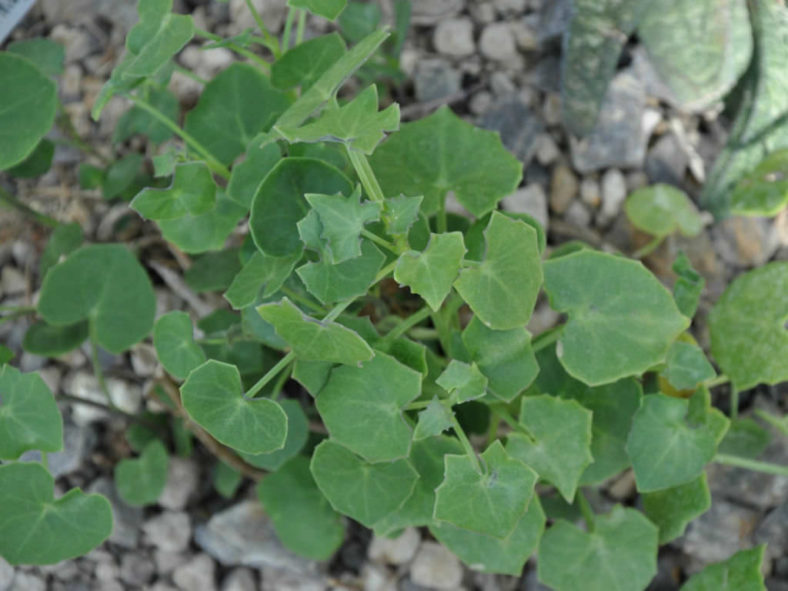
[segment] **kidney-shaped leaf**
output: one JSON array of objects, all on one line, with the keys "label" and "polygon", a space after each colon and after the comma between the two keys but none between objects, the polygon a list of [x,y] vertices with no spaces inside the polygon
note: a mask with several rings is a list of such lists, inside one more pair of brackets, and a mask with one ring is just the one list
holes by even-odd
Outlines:
[{"label": "kidney-shaped leaf", "polygon": [[129,205],[144,218],[154,220],[163,220],[180,218],[187,214],[198,215],[205,213],[213,209],[215,203],[216,187],[209,170],[206,165],[201,162],[189,162],[176,165],[171,186],[165,189],[144,188]]},{"label": "kidney-shaped leaf", "polygon": [[157,355],[164,368],[172,375],[179,379],[185,379],[191,370],[202,364],[206,360],[204,352],[196,343],[193,335],[194,329],[189,315],[181,311],[172,311],[158,318],[154,327],[153,340]]},{"label": "kidney-shaped leaf", "polygon": [[684,192],[674,187],[664,184],[655,184],[637,190],[629,196],[625,204],[625,211],[632,224],[638,228],[654,236],[661,237],[666,236],[678,230],[684,235],[689,236],[697,235],[702,228],[702,221],[696,207]]},{"label": "kidney-shaped leaf", "polygon": [[128,504],[134,506],[140,506],[155,503],[164,489],[167,479],[169,459],[165,446],[160,440],[154,439],[144,447],[138,458],[134,459],[127,458],[122,460],[116,465],[114,473],[116,487],[120,498]]},{"label": "kidney-shaped leaf", "polygon": [[213,208],[203,214],[194,214],[188,213],[176,219],[159,220],[158,224],[164,238],[185,252],[190,253],[198,253],[222,249],[227,238],[240,220],[246,214],[246,208],[232,200],[222,192],[218,192]]}]

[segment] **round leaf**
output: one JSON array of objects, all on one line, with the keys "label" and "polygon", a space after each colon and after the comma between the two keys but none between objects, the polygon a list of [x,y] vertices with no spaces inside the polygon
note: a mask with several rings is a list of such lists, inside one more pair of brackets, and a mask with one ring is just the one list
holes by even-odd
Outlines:
[{"label": "round leaf", "polygon": [[147,444],[138,459],[125,459],[120,461],[115,468],[114,476],[118,494],[123,501],[132,506],[147,505],[156,502],[164,489],[167,479],[169,459],[166,449],[161,441],[156,439]]},{"label": "round leaf", "polygon": [[276,471],[284,464],[299,453],[305,445],[309,436],[309,421],[301,405],[297,400],[283,399],[279,403],[287,417],[287,434],[284,447],[278,450],[263,454],[249,454],[241,453],[242,457],[253,466],[272,472]]},{"label": "round leaf", "polygon": [[179,379],[185,379],[191,371],[205,361],[204,351],[194,342],[192,322],[188,314],[181,311],[172,311],[158,318],[154,327],[153,340],[157,355],[164,368],[172,375]]},{"label": "round leaf", "polygon": [[26,333],[23,342],[24,351],[38,355],[52,357],[62,355],[80,346],[89,337],[89,323],[83,320],[69,326],[52,326],[43,321],[32,324]]},{"label": "round leaf", "polygon": [[683,235],[690,236],[696,235],[701,231],[703,224],[696,207],[684,192],[669,185],[663,184],[657,184],[639,189],[630,195],[625,204],[625,212],[634,226],[654,236],[661,237],[669,235],[676,231],[680,231]]}]

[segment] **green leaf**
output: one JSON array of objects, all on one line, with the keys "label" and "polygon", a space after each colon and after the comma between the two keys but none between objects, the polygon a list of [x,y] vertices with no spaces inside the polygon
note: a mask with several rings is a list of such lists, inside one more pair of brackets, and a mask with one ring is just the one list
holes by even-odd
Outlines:
[{"label": "green leaf", "polygon": [[187,114],[184,125],[185,131],[191,135],[222,163],[228,165],[239,155],[244,152],[251,141],[260,133],[268,130],[279,115],[288,108],[290,101],[284,93],[272,87],[267,77],[251,64],[235,63],[224,70],[206,85],[196,107]]},{"label": "green leaf", "polygon": [[776,216],[788,203],[788,149],[783,149],[771,153],[752,170],[741,178],[734,189],[731,198],[731,214],[736,215],[765,216]]},{"label": "green leaf", "polygon": [[408,197],[400,194],[400,196],[387,198],[384,202],[383,217],[388,233],[392,235],[407,235],[412,225],[416,222],[423,199],[423,196],[418,196]]},{"label": "green leaf", "polygon": [[531,345],[531,334],[523,327],[503,331],[489,329],[477,317],[473,317],[462,334],[462,340],[471,358],[488,379],[488,388],[491,393],[502,400],[509,402],[532,383],[539,370]]},{"label": "green leaf", "polygon": [[345,8],[348,0],[288,0],[288,6],[295,8],[299,8],[308,10],[316,15],[321,16],[329,20],[335,20]]},{"label": "green leaf", "polygon": [[89,321],[91,334],[98,344],[113,353],[120,353],[145,337],[152,327],[155,311],[155,298],[151,283],[143,267],[123,245],[115,244],[86,245],[74,252],[64,261],[49,270],[44,280],[38,305],[38,313],[48,323],[54,326],[68,326],[85,319]]},{"label": "green leaf", "polygon": [[728,375],[737,390],[746,390],[760,383],[775,384],[788,380],[788,332],[785,327],[785,321],[788,314],[788,262],[774,262],[742,275],[731,283],[712,309],[709,318],[712,354],[723,372]]},{"label": "green leaf", "polygon": [[[637,487],[640,492],[652,492],[684,484],[698,477],[706,465],[715,455],[718,444],[727,428],[727,419],[719,411],[709,409],[693,417],[690,401],[659,394],[644,396],[640,409],[634,415],[626,447],[634,469]],[[704,396],[700,390],[693,398]]]},{"label": "green leaf", "polygon": [[476,364],[469,364],[452,359],[447,367],[435,381],[438,385],[451,394],[452,404],[458,404],[479,398],[485,395],[488,381]]},{"label": "green leaf", "polygon": [[403,415],[404,407],[421,394],[421,375],[386,354],[377,352],[373,358],[357,367],[347,365],[333,369],[327,381],[316,400],[316,406],[333,441],[346,447],[370,462],[390,461],[408,456],[413,432]]},{"label": "green leaf", "polygon": [[769,445],[771,438],[769,431],[750,418],[741,418],[732,420],[724,438],[717,449],[719,453],[755,459],[761,455]]},{"label": "green leaf", "polygon": [[297,46],[290,49],[278,60],[271,66],[271,83],[278,89],[287,90],[300,86],[302,92],[306,92],[325,72],[346,53],[346,45],[338,33],[333,32],[306,41]]},{"label": "green leaf", "polygon": [[672,186],[664,184],[655,184],[637,190],[630,195],[625,203],[625,209],[627,216],[634,226],[656,237],[662,237],[667,236],[677,231],[686,236],[698,235],[704,225],[697,209],[688,196],[682,191]]},{"label": "green leaf", "polygon": [[682,0],[658,0],[645,3],[645,9],[638,25],[638,36],[648,52],[649,58],[661,80],[669,89],[682,108],[688,110],[703,109],[721,98],[732,88],[748,66],[752,52],[752,36],[746,0]]},{"label": "green leaf", "polygon": [[675,389],[682,390],[688,390],[693,389],[703,382],[715,377],[716,373],[700,347],[691,343],[676,341],[669,350],[666,361],[667,366],[662,374]]},{"label": "green leaf", "polygon": [[189,162],[176,165],[173,179],[170,187],[163,189],[145,188],[134,198],[130,205],[137,212],[146,219],[157,220],[167,220],[180,218],[188,214],[195,216],[211,211],[215,207],[216,197],[216,187],[209,169],[201,162]]},{"label": "green leaf", "polygon": [[250,208],[254,197],[258,190],[260,185],[271,170],[282,158],[279,146],[275,143],[259,146],[259,141],[253,140],[247,150],[245,159],[233,167],[227,190],[227,196],[246,208]]},{"label": "green leaf", "polygon": [[62,417],[52,394],[48,387],[38,374],[32,373],[24,374],[11,366],[3,365],[0,369],[0,458],[14,460],[27,450],[39,450],[43,452],[52,452],[61,450],[63,446],[63,436]]},{"label": "green leaf", "polygon": [[157,222],[164,238],[175,245],[186,253],[198,253],[222,249],[226,240],[241,219],[246,213],[246,209],[227,197],[223,192],[218,191],[213,209],[199,215],[187,214],[177,219],[161,220]]},{"label": "green leaf", "polygon": [[686,584],[681,587],[682,591],[766,591],[761,571],[766,545],[763,544],[748,550],[741,550],[725,561],[709,565],[702,571],[692,576]]},{"label": "green leaf", "polygon": [[130,199],[133,197],[134,193],[127,195],[128,191],[138,189],[135,184],[139,176],[144,159],[142,155],[135,152],[131,152],[109,165],[106,171],[102,184],[102,194],[105,199],[110,200],[119,197]]},{"label": "green leaf", "polygon": [[53,326],[41,321],[31,325],[25,334],[22,346],[25,351],[37,355],[49,357],[54,357],[62,355],[79,347],[89,337],[89,321],[80,321],[72,325],[64,326]]},{"label": "green leaf", "polygon": [[313,398],[316,397],[326,382],[333,366],[331,362],[313,361],[305,361],[297,359],[294,364],[292,377],[302,385]]},{"label": "green leaf", "polygon": [[436,520],[450,523],[460,528],[505,539],[514,529],[525,512],[533,496],[537,475],[533,470],[507,453],[497,439],[480,456],[485,469],[483,473],[478,472],[472,460],[466,455],[445,455],[445,478],[436,490],[436,498],[434,516]]},{"label": "green leaf", "polygon": [[43,73],[49,76],[58,76],[63,73],[65,56],[65,49],[61,44],[45,38],[33,38],[12,42],[7,47],[7,51],[24,57],[30,61]]},{"label": "green leaf", "polygon": [[257,309],[262,318],[274,326],[276,333],[288,343],[299,359],[307,361],[326,361],[354,365],[372,358],[374,354],[371,348],[357,333],[334,322],[324,322],[303,314],[291,301],[284,297],[280,302],[261,305]]},{"label": "green leaf", "polygon": [[468,211],[479,217],[495,208],[499,200],[514,191],[522,178],[522,164],[504,148],[497,133],[476,128],[454,115],[448,107],[442,107],[434,113],[418,121],[405,124],[375,151],[370,160],[385,195],[424,195],[422,210],[427,216],[435,213],[441,208],[448,191],[453,191],[457,199]]},{"label": "green leaf", "polygon": [[260,398],[244,398],[240,374],[236,366],[210,359],[192,371],[181,388],[182,403],[191,418],[220,442],[238,451],[255,454],[274,451],[284,446],[287,432],[287,417],[280,405],[270,399]]},{"label": "green leaf", "polygon": [[454,282],[458,275],[466,249],[461,232],[451,232],[442,234],[430,234],[430,238],[426,248],[423,252],[407,251],[399,257],[394,273],[395,280],[400,284],[408,286],[412,291],[421,296],[434,311],[438,310],[449,293]]},{"label": "green leaf", "polygon": [[418,417],[418,421],[413,436],[413,441],[420,441],[435,436],[439,435],[452,427],[452,411],[443,404],[437,398],[433,398],[429,405],[419,412]]},{"label": "green leaf", "polygon": [[447,523],[438,523],[430,526],[430,532],[445,546],[473,569],[483,572],[520,576],[526,561],[536,549],[545,528],[545,515],[537,496],[532,500],[527,510],[519,519],[515,527],[509,535],[504,538],[498,538],[465,530]]},{"label": "green leaf", "polygon": [[0,365],[4,365],[11,361],[14,357],[14,352],[9,348],[4,345],[0,345]]},{"label": "green leaf", "polygon": [[82,243],[84,239],[82,228],[77,222],[58,225],[53,231],[41,256],[39,264],[39,276],[44,277],[49,269],[57,263],[61,256],[66,256],[78,248]]},{"label": "green leaf", "polygon": [[592,435],[592,413],[574,400],[565,400],[547,395],[522,398],[520,417],[520,422],[529,435],[517,432],[510,434],[506,448],[512,457],[519,459],[531,467],[544,479],[555,485],[566,501],[571,503],[574,498],[581,476],[593,460],[590,450]]},{"label": "green leaf", "polygon": [[154,324],[153,341],[157,356],[167,372],[179,379],[184,380],[193,369],[205,362],[205,355],[200,347],[194,342],[192,321],[187,313],[180,311],[171,311],[161,316]]},{"label": "green leaf", "polygon": [[228,288],[242,267],[238,248],[227,248],[220,251],[209,252],[195,258],[191,266],[184,272],[184,280],[191,289],[198,293],[222,291]]},{"label": "green leaf", "polygon": [[137,459],[123,459],[116,465],[114,473],[115,482],[118,494],[123,501],[131,506],[146,505],[155,503],[163,491],[167,480],[169,458],[166,449],[161,441],[155,439],[146,445]]},{"label": "green leaf", "polygon": [[558,356],[566,370],[574,377],[590,385],[602,385],[632,375],[639,375],[664,360],[670,346],[677,336],[688,327],[689,321],[679,311],[671,295],[641,263],[621,257],[585,249],[544,263],[545,285],[553,309],[568,314],[569,318],[559,341]]},{"label": "green leaf", "polygon": [[10,168],[6,172],[11,176],[17,178],[34,178],[44,174],[50,169],[55,151],[55,143],[44,137],[36,146],[32,152],[21,162]]},{"label": "green leaf", "polygon": [[418,474],[407,459],[372,464],[367,463],[346,448],[330,440],[325,440],[315,448],[310,465],[312,474],[318,487],[335,509],[368,527],[401,507],[411,494],[418,479]]},{"label": "green leaf", "polygon": [[707,511],[711,505],[711,495],[707,484],[705,471],[696,478],[687,483],[660,491],[642,494],[642,501],[645,514],[659,529],[659,544],[665,544],[684,534],[687,524]]},{"label": "green leaf", "polygon": [[673,296],[679,309],[683,315],[689,318],[693,317],[697,309],[701,294],[705,285],[705,279],[693,267],[688,257],[682,252],[676,258],[672,266],[672,270],[677,274],[677,278],[673,288]]},{"label": "green leaf", "polygon": [[256,467],[267,471],[274,472],[300,452],[306,444],[309,436],[309,421],[301,405],[297,400],[289,399],[282,399],[278,402],[287,416],[287,435],[283,448],[272,452],[261,454],[240,454],[247,462]]},{"label": "green leaf", "polygon": [[591,533],[585,532],[566,521],[558,520],[544,535],[540,543],[537,563],[539,580],[557,591],[611,591],[640,591],[646,588],[657,571],[658,528],[636,510],[616,505],[609,514],[597,516],[595,520],[595,530]]},{"label": "green leaf", "polygon": [[[141,107],[133,106],[120,117],[114,130],[112,141],[116,143],[121,143],[137,134],[146,135],[154,144],[161,144],[173,136],[171,129]],[[177,97],[164,87],[155,85],[147,85],[139,93],[140,97],[146,101],[170,120],[175,121],[179,120],[180,107]]]},{"label": "green leaf", "polygon": [[360,2],[351,0],[340,16],[338,22],[342,35],[351,42],[358,41],[378,28],[382,17],[382,11],[379,5],[375,4]]},{"label": "green leaf", "polygon": [[345,534],[343,519],[332,508],[317,486],[309,468],[309,459],[298,455],[277,471],[259,482],[257,489],[257,494],[267,513],[272,519],[277,536],[286,547],[300,555],[313,560],[328,560],[343,542]]},{"label": "green leaf", "polygon": [[105,171],[102,169],[88,163],[80,163],[78,170],[78,180],[80,188],[88,190],[101,187],[105,179]]},{"label": "green leaf", "polygon": [[261,297],[269,297],[279,290],[291,274],[295,265],[301,257],[300,253],[293,256],[283,257],[273,257],[256,251],[237,274],[223,296],[237,310],[254,304]]},{"label": "green leaf", "polygon": [[4,130],[0,138],[0,170],[5,170],[22,161],[35,149],[41,139],[51,128],[55,118],[58,101],[56,84],[26,58],[3,51],[0,55],[0,79],[13,82],[0,87],[0,129]]},{"label": "green leaf", "polygon": [[331,304],[363,296],[374,282],[378,272],[385,261],[385,256],[371,241],[363,240],[361,246],[361,256],[336,264],[332,264],[324,260],[317,262],[310,262],[298,268],[296,272],[310,293],[324,304]]},{"label": "green leaf", "polygon": [[83,555],[99,545],[112,533],[112,509],[106,498],[96,494],[85,495],[80,489],[72,489],[58,499],[54,499],[54,478],[38,463],[13,463],[0,466],[0,531],[4,532],[0,539],[0,555],[13,565],[53,564]]},{"label": "green leaf", "polygon": [[346,177],[337,169],[319,160],[304,158],[287,158],[280,161],[270,172],[261,184],[251,204],[250,231],[255,243],[262,252],[271,256],[289,256],[301,251],[303,247],[297,224],[310,210],[304,195],[308,193],[323,194],[343,193],[348,195],[352,190],[352,186]]},{"label": "green leaf", "polygon": [[243,479],[241,473],[234,468],[219,460],[215,465],[212,474],[212,482],[215,489],[220,495],[226,499],[232,499],[235,495]]},{"label": "green leaf", "polygon": [[350,149],[370,155],[384,137],[386,132],[391,132],[399,129],[400,120],[399,105],[395,102],[382,111],[378,111],[378,99],[377,86],[371,85],[343,106],[331,106],[325,109],[317,119],[297,128],[277,127],[279,134],[290,143],[304,142],[309,143],[328,141],[343,143]]},{"label": "green leaf", "polygon": [[360,189],[349,197],[345,197],[341,194],[330,195],[306,194],[305,198],[317,215],[321,228],[320,239],[324,241],[329,260],[333,263],[339,263],[357,257],[361,255],[361,244],[360,235],[365,225],[379,219],[380,211],[380,205],[370,201],[360,202]]},{"label": "green leaf", "polygon": [[479,266],[465,267],[454,284],[458,292],[485,325],[494,330],[507,330],[525,326],[530,319],[543,279],[540,257],[534,229],[520,221],[513,220],[494,211],[485,233],[487,247],[484,259]]}]

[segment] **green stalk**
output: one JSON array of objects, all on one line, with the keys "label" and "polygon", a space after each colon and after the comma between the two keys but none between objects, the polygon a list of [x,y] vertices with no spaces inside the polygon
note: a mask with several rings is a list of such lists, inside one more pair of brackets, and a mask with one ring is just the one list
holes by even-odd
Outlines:
[{"label": "green stalk", "polygon": [[365,229],[361,229],[361,235],[366,238],[388,250],[394,254],[397,255],[401,254],[400,249],[392,243],[377,235]]},{"label": "green stalk", "polygon": [[397,260],[394,260],[379,271],[373,282],[373,285],[377,283],[392,273],[397,264]]},{"label": "green stalk", "polygon": [[96,150],[96,148],[81,137],[74,126],[73,122],[61,103],[58,106],[58,114],[56,120],[56,124],[65,134],[67,138],[67,142],[74,147],[85,153],[96,157],[105,167],[111,163],[109,159]]},{"label": "green stalk", "polygon": [[664,237],[656,237],[634,252],[631,256],[632,258],[639,259],[643,258],[655,250],[660,246],[664,239]]},{"label": "green stalk", "polygon": [[292,350],[283,357],[246,392],[243,396],[246,399],[252,399],[258,393],[274,378],[284,369],[294,361],[296,356]]},{"label": "green stalk", "polygon": [[481,474],[484,472],[478,457],[470,441],[462,428],[453,412],[450,412],[451,420],[453,429],[468,456],[472,461],[477,472]]},{"label": "green stalk", "polygon": [[[234,43],[227,43],[225,47],[254,62],[266,73],[270,73],[270,64],[260,57],[251,51]],[[198,36],[215,42],[219,42],[226,41],[222,37],[201,29],[197,29],[194,33]]]},{"label": "green stalk", "polygon": [[306,18],[307,15],[305,10],[301,9],[298,12],[298,18],[296,38],[296,46],[300,45],[303,41],[304,34],[305,30]]},{"label": "green stalk", "polygon": [[717,463],[732,466],[743,468],[754,471],[766,473],[786,477],[788,477],[788,466],[784,466],[780,465],[727,454],[718,454],[714,457],[713,461]]},{"label": "green stalk", "polygon": [[580,510],[586,523],[587,527],[589,533],[593,533],[595,525],[595,515],[584,493],[581,489],[578,489],[576,496]]},{"label": "green stalk", "polygon": [[60,225],[60,222],[51,217],[36,211],[17,199],[16,197],[1,187],[0,188],[0,202],[5,203],[10,206],[29,216],[39,223],[46,226],[54,228]]},{"label": "green stalk", "polygon": [[430,317],[431,311],[428,306],[425,306],[408,317],[402,320],[396,327],[386,334],[380,343],[390,343],[407,332],[421,322]]},{"label": "green stalk", "polygon": [[728,376],[724,374],[720,374],[720,375],[713,378],[703,383],[708,389],[721,385],[726,384],[731,380]]},{"label": "green stalk", "polygon": [[734,386],[732,386],[730,396],[730,417],[735,420],[738,416],[739,402],[739,393],[738,389]]},{"label": "green stalk", "polygon": [[174,63],[174,70],[196,82],[202,85],[208,85],[209,81],[199,76],[187,68]]},{"label": "green stalk", "polygon": [[433,401],[429,400],[421,400],[423,401],[418,401],[410,403],[405,407],[406,411],[418,410],[426,408]]},{"label": "green stalk", "polygon": [[106,382],[105,377],[98,358],[98,348],[92,328],[89,339],[91,351],[91,361],[94,374],[98,382],[99,387],[105,397],[106,397],[109,408],[115,411],[119,410],[112,399]]},{"label": "green stalk", "polygon": [[437,229],[438,233],[445,233],[447,230],[447,214],[445,204],[445,196],[440,202],[439,210],[437,214]]},{"label": "green stalk", "polygon": [[274,386],[273,391],[271,396],[271,400],[276,401],[279,397],[286,383],[290,377],[292,372],[292,364],[290,364],[285,371],[280,374],[280,376]]},{"label": "green stalk", "polygon": [[352,149],[345,145],[348,156],[363,186],[365,191],[370,199],[380,204],[383,204],[385,197],[376,177],[365,155]]},{"label": "green stalk", "polygon": [[275,59],[279,59],[281,55],[278,40],[269,32],[259,11],[256,9],[251,0],[245,0],[247,7],[252,15],[260,31],[263,36],[264,44],[274,55]]},{"label": "green stalk", "polygon": [[292,8],[289,8],[286,18],[281,46],[282,51],[286,52],[290,49],[290,45],[292,30],[293,22],[296,14],[296,10]]},{"label": "green stalk", "polygon": [[326,311],[323,307],[289,287],[284,285],[279,288],[289,299],[311,309],[313,311],[325,315]]},{"label": "green stalk", "polygon": [[788,424],[784,421],[774,416],[769,413],[759,409],[755,410],[755,414],[762,419],[778,430],[786,436],[788,436]]},{"label": "green stalk", "polygon": [[546,348],[553,344],[561,337],[564,325],[559,325],[541,333],[532,341],[532,349],[534,353]]}]

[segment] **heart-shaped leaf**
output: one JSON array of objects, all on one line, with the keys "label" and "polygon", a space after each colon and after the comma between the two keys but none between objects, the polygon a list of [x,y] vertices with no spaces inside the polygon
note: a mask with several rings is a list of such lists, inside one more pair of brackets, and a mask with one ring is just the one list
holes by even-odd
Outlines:
[{"label": "heart-shaped leaf", "polygon": [[201,214],[186,214],[179,218],[159,221],[157,223],[164,238],[185,252],[190,253],[198,253],[221,250],[229,236],[240,220],[246,213],[246,208],[229,198],[223,192],[217,192],[216,199],[213,209]]},{"label": "heart-shaped leaf", "polygon": [[664,184],[655,184],[637,190],[629,196],[625,204],[625,211],[632,224],[638,228],[656,237],[663,237],[679,231],[686,236],[695,236],[701,231],[703,224],[697,209],[688,196],[682,191],[672,186]]},{"label": "heart-shaped leaf", "polygon": [[116,488],[121,499],[128,504],[134,506],[154,504],[164,489],[167,479],[169,459],[166,449],[161,441],[154,439],[145,446],[138,458],[121,460],[116,466],[114,473]]},{"label": "heart-shaped leaf", "polygon": [[394,278],[398,283],[408,286],[412,291],[421,296],[434,311],[438,310],[451,289],[452,285],[457,277],[466,250],[461,232],[451,232],[443,234],[430,234],[429,242],[423,252],[409,251],[402,254],[398,260],[394,273]]},{"label": "heart-shaped leaf", "polygon": [[337,264],[332,264],[325,260],[307,263],[297,269],[298,275],[311,294],[324,304],[331,304],[357,298],[365,294],[374,281],[385,260],[385,256],[370,240],[363,240],[361,244],[361,255]]},{"label": "heart-shaped leaf", "polygon": [[153,340],[157,355],[164,368],[173,376],[183,381],[193,369],[205,362],[205,355],[203,351],[194,340],[194,329],[189,315],[181,311],[171,311],[159,318],[154,327]]},{"label": "heart-shaped leaf", "polygon": [[130,206],[146,219],[157,220],[177,219],[188,214],[195,215],[200,215],[212,210],[215,204],[216,187],[209,169],[203,162],[188,162],[176,165],[171,186],[165,189],[146,188],[136,195]]},{"label": "heart-shaped leaf", "polygon": [[686,584],[680,588],[684,591],[763,591],[767,589],[763,581],[762,566],[766,545],[762,544],[752,549],[739,551],[726,561],[715,563],[708,566],[702,571],[692,576]]},{"label": "heart-shaped leaf", "polygon": [[684,533],[687,524],[707,511],[711,505],[711,496],[704,471],[699,477],[685,484],[663,490],[642,495],[643,509],[650,521],[659,527],[659,544],[665,544],[680,536]]}]

